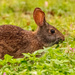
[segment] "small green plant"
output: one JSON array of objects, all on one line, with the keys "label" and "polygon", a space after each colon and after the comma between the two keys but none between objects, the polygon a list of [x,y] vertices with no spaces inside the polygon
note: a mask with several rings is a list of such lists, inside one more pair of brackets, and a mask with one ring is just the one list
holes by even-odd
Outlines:
[{"label": "small green plant", "polygon": [[[51,75],[60,74],[64,75],[68,74],[66,75],[70,74],[70,75],[75,73],[75,59],[74,61],[75,57],[74,59],[75,55],[75,51],[74,53],[71,51],[67,53],[64,53],[64,49],[67,49],[65,48],[44,48],[44,50],[39,50],[33,53],[34,54],[27,53],[29,54],[24,53],[24,58],[15,59],[11,56],[7,55],[5,55],[4,60],[0,60],[0,74],[2,75],[4,73],[7,75],[11,75],[15,74],[15,75],[19,74],[23,75],[24,74],[39,75],[40,73],[40,75],[44,74],[46,75],[53,74]],[[42,52],[45,51],[46,53],[42,56],[44,57],[38,58],[35,56],[38,55]]]}]

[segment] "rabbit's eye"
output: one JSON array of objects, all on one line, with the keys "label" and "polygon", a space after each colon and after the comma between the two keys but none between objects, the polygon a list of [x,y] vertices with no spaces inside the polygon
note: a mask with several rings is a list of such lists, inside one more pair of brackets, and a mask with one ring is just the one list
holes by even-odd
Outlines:
[{"label": "rabbit's eye", "polygon": [[51,33],[55,33],[55,30],[53,29],[51,29]]}]

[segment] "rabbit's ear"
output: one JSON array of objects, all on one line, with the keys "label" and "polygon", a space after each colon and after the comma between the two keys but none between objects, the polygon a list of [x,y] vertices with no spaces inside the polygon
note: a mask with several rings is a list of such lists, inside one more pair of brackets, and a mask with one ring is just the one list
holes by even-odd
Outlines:
[{"label": "rabbit's ear", "polygon": [[35,21],[38,26],[43,26],[45,22],[45,13],[39,8],[35,8],[34,13],[33,11],[33,16]]}]

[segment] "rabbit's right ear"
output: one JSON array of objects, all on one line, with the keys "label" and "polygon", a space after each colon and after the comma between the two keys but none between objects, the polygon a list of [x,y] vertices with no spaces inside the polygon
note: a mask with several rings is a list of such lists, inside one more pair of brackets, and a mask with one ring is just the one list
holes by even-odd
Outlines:
[{"label": "rabbit's right ear", "polygon": [[33,13],[33,17],[35,21],[38,26],[43,26],[45,22],[45,13],[39,8],[35,8],[34,12]]}]

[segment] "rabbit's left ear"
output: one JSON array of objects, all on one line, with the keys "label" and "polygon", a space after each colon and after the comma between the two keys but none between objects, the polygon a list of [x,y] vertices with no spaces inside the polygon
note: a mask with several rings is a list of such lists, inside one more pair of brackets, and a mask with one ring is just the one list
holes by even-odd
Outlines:
[{"label": "rabbit's left ear", "polygon": [[43,26],[45,22],[45,13],[39,8],[35,8],[34,13],[33,11],[33,16],[35,21],[38,26]]}]

